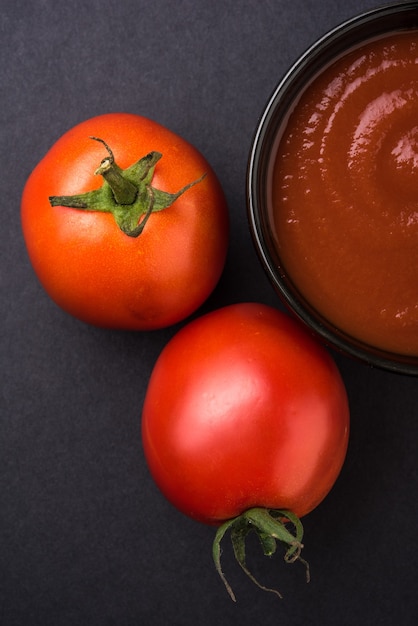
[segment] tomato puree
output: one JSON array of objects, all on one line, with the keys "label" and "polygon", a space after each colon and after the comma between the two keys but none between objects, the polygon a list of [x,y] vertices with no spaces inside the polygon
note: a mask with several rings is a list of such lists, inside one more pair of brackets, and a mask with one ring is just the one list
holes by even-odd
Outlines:
[{"label": "tomato puree", "polygon": [[349,52],[328,67],[310,83],[295,106],[279,139],[272,180],[272,217],[276,242],[285,270],[296,286],[314,308],[338,328],[365,343],[397,354],[418,355],[418,31],[402,31],[371,41]]}]

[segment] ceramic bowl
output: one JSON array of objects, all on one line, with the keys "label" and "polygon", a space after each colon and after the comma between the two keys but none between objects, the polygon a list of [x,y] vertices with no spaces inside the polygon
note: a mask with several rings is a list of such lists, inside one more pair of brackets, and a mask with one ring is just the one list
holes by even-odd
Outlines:
[{"label": "ceramic bowl", "polygon": [[271,174],[277,140],[293,106],[300,94],[316,75],[333,60],[352,48],[373,38],[398,30],[418,28],[418,2],[389,5],[370,11],[345,22],[323,36],[298,59],[280,81],[271,96],[260,118],[254,137],[248,162],[247,179],[247,210],[250,229],[258,255],[274,289],[289,309],[325,343],[338,351],[374,366],[402,374],[418,375],[418,356],[407,356],[386,351],[365,343],[339,329],[316,310],[298,289],[287,274],[277,249],[271,223]]}]

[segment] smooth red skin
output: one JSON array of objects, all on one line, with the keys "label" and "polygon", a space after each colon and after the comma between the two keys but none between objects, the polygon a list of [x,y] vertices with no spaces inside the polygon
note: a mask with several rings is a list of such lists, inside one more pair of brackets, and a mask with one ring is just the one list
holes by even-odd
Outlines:
[{"label": "smooth red skin", "polygon": [[[149,119],[131,114],[115,113],[92,118],[78,125],[63,135],[40,162],[30,176],[23,192],[21,214],[24,237],[31,262],[42,285],[54,301],[67,312],[84,321],[98,326],[137,330],[160,328],[173,324],[187,317],[201,305],[214,289],[223,270],[228,244],[228,218],[225,198],[219,182],[207,161],[193,146],[169,130]],[[73,195],[99,187],[104,180],[93,173],[107,153],[102,144],[92,140],[89,136],[96,136],[106,141],[111,148],[120,167],[126,168],[152,150],[159,151],[164,155],[156,166],[152,186],[173,193],[206,173],[206,178],[183,194],[171,207],[152,215],[139,238],[131,238],[120,231],[112,215],[61,207],[50,207],[49,195]]]},{"label": "smooth red skin", "polygon": [[150,471],[162,493],[183,513],[202,522],[213,524],[235,517],[252,506],[291,510],[300,517],[312,510],[323,500],[335,482],[345,458],[349,432],[349,410],[345,388],[336,366],[327,351],[312,338],[297,322],[280,312],[264,305],[250,303],[229,306],[201,317],[185,326],[165,347],[155,365],[144,402],[142,421],[143,448]]}]

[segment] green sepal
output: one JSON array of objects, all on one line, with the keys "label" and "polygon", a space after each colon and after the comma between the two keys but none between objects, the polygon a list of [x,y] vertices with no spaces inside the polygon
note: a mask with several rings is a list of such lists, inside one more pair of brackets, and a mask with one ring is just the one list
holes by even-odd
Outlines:
[{"label": "green sepal", "polygon": [[221,562],[221,553],[222,555],[221,543],[224,536],[232,527],[235,523],[236,520],[230,520],[221,525],[218,529],[215,536],[212,547],[212,555],[215,565],[216,569],[228,592],[233,601],[236,601],[235,595],[224,574],[222,569]]},{"label": "green sepal", "polygon": [[49,196],[50,206],[63,206],[82,210],[112,213],[116,223],[122,232],[131,237],[138,237],[152,213],[160,211],[169,207],[184,193],[193,186],[203,180],[205,173],[198,179],[186,185],[175,193],[166,192],[152,187],[152,181],[156,165],[162,156],[160,152],[152,151],[124,170],[118,167],[114,160],[113,153],[103,140],[93,137],[91,138],[103,143],[108,150],[109,156],[102,160],[101,166],[94,172],[103,176],[104,180],[101,188],[84,193],[70,196]]},{"label": "green sepal", "polygon": [[[283,510],[272,510],[261,508],[251,508],[236,518],[227,521],[218,528],[213,544],[212,553],[216,569],[233,601],[237,601],[235,595],[224,574],[221,564],[221,542],[229,530],[235,559],[247,576],[261,589],[275,594],[282,597],[278,590],[266,587],[259,582],[248,569],[246,562],[246,538],[251,531],[255,532],[260,540],[264,555],[271,556],[277,551],[277,543],[284,545],[285,551],[284,559],[286,563],[292,563],[299,559],[305,566],[307,582],[309,579],[309,564],[301,558],[300,554],[302,549],[303,527],[299,518],[291,512]],[[290,524],[294,531],[292,532],[286,527]]]}]

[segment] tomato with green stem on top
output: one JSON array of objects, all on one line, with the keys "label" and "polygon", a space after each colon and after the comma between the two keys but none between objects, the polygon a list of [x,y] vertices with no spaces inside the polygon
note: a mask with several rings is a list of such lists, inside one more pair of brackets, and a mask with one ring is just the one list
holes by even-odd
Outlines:
[{"label": "tomato with green stem on top", "polygon": [[219,181],[206,159],[190,143],[156,122],[137,115],[122,113],[111,113],[86,120],[65,133],[52,147],[30,175],[23,191],[21,213],[24,238],[33,268],[45,290],[60,307],[81,320],[98,326],[134,330],[145,330],[165,327],[178,322],[190,315],[206,300],[216,285],[222,272],[227,252],[229,229],[226,201]]},{"label": "tomato with green stem on top", "polygon": [[230,531],[237,561],[251,578],[245,562],[245,539],[250,529],[258,533],[265,554],[272,555],[278,542],[284,544],[286,561],[300,559],[303,529],[299,518],[316,508],[333,486],[345,460],[349,431],[349,409],[345,387],[337,367],[328,352],[295,320],[271,307],[254,303],[243,303],[228,306],[200,317],[183,327],[166,345],[154,366],[145,397],[142,415],[142,436],[144,452],[151,474],[161,491],[174,506],[193,519],[219,527],[213,544],[213,554],[216,566],[231,596],[235,599],[222,571],[220,561],[220,543],[226,532]]}]

